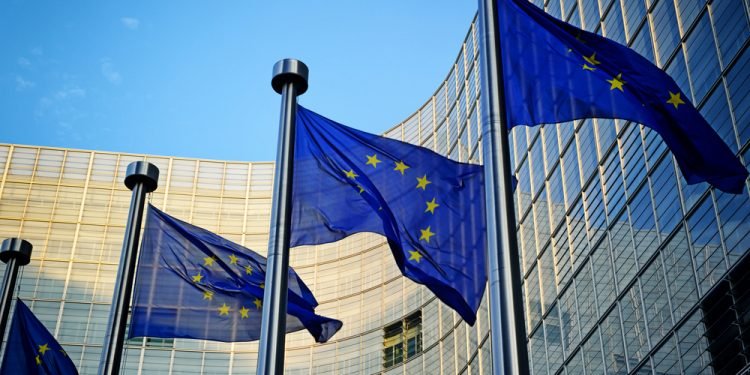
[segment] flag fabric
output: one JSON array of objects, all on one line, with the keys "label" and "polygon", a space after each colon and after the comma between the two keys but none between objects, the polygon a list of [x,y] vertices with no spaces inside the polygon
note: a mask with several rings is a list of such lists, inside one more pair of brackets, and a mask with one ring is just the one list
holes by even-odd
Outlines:
[{"label": "flag fabric", "polygon": [[[229,342],[259,340],[260,333],[266,264],[265,258],[250,250],[206,230],[181,221],[150,205],[138,263],[134,293],[129,337],[191,338]],[[307,329],[317,342],[327,342],[341,327],[343,322],[314,314],[314,309],[318,304],[312,293],[295,272],[289,267],[288,280],[289,289],[286,333]]]},{"label": "flag fabric", "polygon": [[36,317],[21,299],[17,299],[15,310],[9,333],[4,356],[0,370],[0,375],[9,375],[26,374],[33,375],[74,374],[78,374],[76,367],[65,351],[54,337]]},{"label": "flag fabric", "polygon": [[425,148],[352,129],[298,106],[296,136],[294,153],[291,246],[331,243],[355,233],[370,232],[385,235],[398,267],[405,276],[429,288],[439,299],[459,313],[467,323],[473,324],[486,285],[485,255],[486,239],[483,174],[482,166],[456,162]]},{"label": "flag fabric", "polygon": [[748,175],[748,171],[692,104],[689,99],[670,76],[633,50],[606,38],[580,29],[554,18],[526,0],[496,0],[498,7],[498,31],[502,59],[507,119],[509,126],[564,122],[586,118],[610,118],[634,121],[655,130],[663,139],[674,155],[687,182],[692,184],[705,181],[725,192],[740,193]]}]

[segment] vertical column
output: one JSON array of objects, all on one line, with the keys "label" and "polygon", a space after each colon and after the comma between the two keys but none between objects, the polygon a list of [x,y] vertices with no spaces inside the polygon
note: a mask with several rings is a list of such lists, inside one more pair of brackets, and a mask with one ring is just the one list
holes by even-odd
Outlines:
[{"label": "vertical column", "polygon": [[487,213],[488,249],[487,253],[493,374],[529,374],[529,363],[526,342],[519,256],[516,234],[516,224],[511,177],[513,172],[510,165],[508,133],[509,129],[506,122],[501,46],[497,26],[498,14],[496,0],[479,0],[480,42],[482,84],[481,105],[482,109],[483,157],[485,168],[485,182]]},{"label": "vertical column", "polygon": [[2,340],[5,335],[5,330],[7,326],[7,321],[13,296],[19,267],[29,263],[32,250],[32,244],[20,238],[9,238],[4,240],[0,246],[0,260],[6,264],[6,268],[2,288],[0,292],[0,353],[4,350]]},{"label": "vertical column", "polygon": [[132,191],[132,195],[121,256],[109,319],[108,328],[102,353],[99,370],[99,374],[119,374],[126,329],[127,318],[129,310],[139,242],[146,195],[148,193],[156,190],[159,172],[158,168],[153,164],[141,161],[137,161],[128,165],[124,184]]},{"label": "vertical column", "polygon": [[257,375],[283,374],[288,286],[287,283],[289,259],[290,229],[292,209],[291,205],[293,172],[294,147],[297,103],[295,98],[307,91],[308,67],[300,61],[293,59],[284,59],[275,64],[273,70],[272,86],[275,91],[283,96],[280,117],[279,141],[275,170],[274,184],[264,296],[263,303],[260,345],[258,358]]}]

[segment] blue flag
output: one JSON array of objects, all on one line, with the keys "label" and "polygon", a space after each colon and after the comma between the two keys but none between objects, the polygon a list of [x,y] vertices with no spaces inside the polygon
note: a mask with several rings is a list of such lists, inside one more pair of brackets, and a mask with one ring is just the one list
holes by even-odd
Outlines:
[{"label": "blue flag", "polygon": [[15,311],[6,343],[6,348],[0,371],[0,375],[9,375],[26,374],[33,375],[74,374],[78,374],[77,369],[67,354],[54,337],[34,315],[22,300],[18,299],[16,304]]},{"label": "blue flag", "polygon": [[[181,221],[149,205],[147,220],[137,269],[129,337],[193,338],[229,342],[257,340],[260,336],[261,316],[266,266],[266,259],[250,250],[208,231]],[[306,328],[317,342],[325,342],[343,326],[340,321],[316,315],[313,310],[318,304],[311,292],[294,271],[290,267],[288,277],[289,288],[288,299],[287,333]]]},{"label": "blue flag", "polygon": [[298,105],[293,172],[292,246],[329,243],[359,232],[377,233],[386,237],[398,267],[405,276],[429,288],[439,299],[459,313],[467,323],[474,324],[486,283],[485,258],[486,248],[483,173],[482,166],[455,162],[425,148],[359,131],[334,122]]},{"label": "blue flag", "polygon": [[503,68],[507,119],[509,126],[564,122],[586,118],[613,118],[634,121],[655,130],[663,139],[674,155],[687,182],[692,184],[705,181],[726,192],[741,193],[748,174],[747,170],[691,103],[672,78],[636,52],[618,43],[595,34],[578,29],[547,14],[527,0],[496,0],[498,5],[498,25]]}]

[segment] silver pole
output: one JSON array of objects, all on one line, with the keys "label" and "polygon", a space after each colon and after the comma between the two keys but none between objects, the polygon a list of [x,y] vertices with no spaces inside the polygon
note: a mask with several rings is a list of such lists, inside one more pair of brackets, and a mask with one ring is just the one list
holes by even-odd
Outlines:
[{"label": "silver pole", "polygon": [[0,260],[6,264],[6,268],[2,288],[0,292],[0,354],[4,349],[4,344],[3,340],[4,336],[16,282],[19,267],[29,263],[32,250],[32,244],[22,239],[16,238],[9,238],[4,240],[0,246]]},{"label": "silver pole", "polygon": [[483,148],[487,210],[489,299],[493,374],[529,374],[529,366],[525,328],[518,246],[516,236],[514,208],[508,136],[509,129],[505,115],[505,103],[500,41],[497,29],[497,11],[496,0],[479,0],[479,6],[482,89],[481,93]]},{"label": "silver pole", "polygon": [[156,190],[159,173],[158,168],[153,164],[141,161],[137,161],[128,165],[124,183],[132,192],[131,201],[121,256],[110,313],[107,333],[105,337],[105,342],[100,361],[99,374],[119,374],[126,330],[127,317],[129,310],[142,221],[147,193]]},{"label": "silver pole", "polygon": [[308,67],[300,61],[293,59],[284,59],[275,64],[273,69],[272,88],[282,96],[278,149],[275,169],[274,186],[265,284],[262,315],[261,333],[257,369],[258,375],[283,374],[284,364],[285,334],[288,288],[287,283],[289,260],[290,228],[292,209],[292,185],[296,116],[296,97],[307,91]]}]

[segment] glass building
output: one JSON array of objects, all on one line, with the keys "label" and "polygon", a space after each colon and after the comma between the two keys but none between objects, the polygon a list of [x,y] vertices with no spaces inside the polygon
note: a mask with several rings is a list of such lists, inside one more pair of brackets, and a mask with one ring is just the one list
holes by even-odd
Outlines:
[{"label": "glass building", "polygon": [[[750,365],[750,257],[750,195],[729,195],[700,184],[687,186],[659,135],[640,125],[614,120],[590,120],[528,128],[519,126],[510,131],[512,161],[519,184],[515,194],[529,355],[533,374],[735,374]],[[31,263],[22,268],[17,293],[60,341],[83,374],[97,373],[131,193],[122,184],[127,164],[144,159],[160,167],[159,187],[148,200],[172,215],[215,232],[264,254],[268,245],[273,163],[222,161],[0,144],[0,238],[23,237],[35,245]],[[332,244],[292,249],[291,263],[321,301],[317,313],[343,320],[343,329],[327,344],[316,344],[305,330],[287,336],[286,372],[292,374],[490,374],[489,325],[486,296],[474,326],[469,326],[425,289],[401,276],[382,236],[360,234]],[[750,158],[750,0],[537,0],[550,14],[630,46],[671,74],[746,166]],[[473,23],[455,61],[433,95],[412,116],[386,132],[386,136],[425,146],[459,161],[481,162],[477,27]],[[128,341],[123,363],[124,373],[165,374],[254,373],[258,344],[141,338]]]}]

